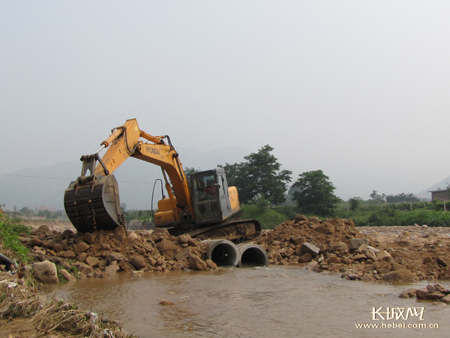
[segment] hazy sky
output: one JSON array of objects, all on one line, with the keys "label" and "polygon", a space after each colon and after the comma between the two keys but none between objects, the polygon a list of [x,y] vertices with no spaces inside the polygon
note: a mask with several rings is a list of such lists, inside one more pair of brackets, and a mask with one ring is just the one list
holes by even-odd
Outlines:
[{"label": "hazy sky", "polygon": [[300,172],[321,169],[337,187],[336,194],[344,198],[360,196],[366,199],[372,190],[389,194],[418,192],[450,175],[450,158],[448,154],[450,91],[450,1],[260,1],[12,1],[0,0],[0,175],[29,167],[39,168],[60,162],[77,160],[82,154],[94,152],[113,127],[121,126],[128,118],[137,118],[141,128],[152,135],[170,135],[175,145],[210,151],[220,147],[235,146],[254,152],[266,144],[271,145],[283,168],[293,170],[295,180]]}]

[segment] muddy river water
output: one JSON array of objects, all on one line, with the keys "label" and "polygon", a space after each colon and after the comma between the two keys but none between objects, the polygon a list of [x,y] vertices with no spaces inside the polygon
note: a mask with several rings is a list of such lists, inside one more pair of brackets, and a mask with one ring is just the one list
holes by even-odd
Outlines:
[{"label": "muddy river water", "polygon": [[[266,268],[244,268],[224,269],[213,272],[201,272],[122,274],[104,279],[84,279],[71,284],[67,283],[50,292],[57,297],[74,302],[107,318],[117,320],[126,331],[134,333],[140,338],[155,337],[375,337],[448,337],[450,330],[450,305],[398,298],[399,293],[407,289],[425,287],[428,283],[424,282],[396,285],[344,280],[338,275],[310,272],[297,267],[270,267]],[[379,328],[356,328],[360,324],[379,325]],[[162,299],[175,303],[172,305],[159,305]],[[445,287],[450,289],[450,282],[440,282]],[[430,323],[434,328],[417,328]],[[395,318],[390,319],[387,313]]]}]

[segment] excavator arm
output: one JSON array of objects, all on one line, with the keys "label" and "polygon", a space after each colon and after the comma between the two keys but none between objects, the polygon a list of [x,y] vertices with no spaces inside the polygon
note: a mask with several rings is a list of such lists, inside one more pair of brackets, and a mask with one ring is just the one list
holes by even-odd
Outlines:
[{"label": "excavator arm", "polygon": [[[113,173],[119,167],[130,157],[134,157],[161,167],[164,175],[169,198],[160,201],[161,207],[165,213],[165,219],[169,225],[179,225],[193,220],[192,206],[188,184],[180,161],[177,153],[172,145],[168,136],[153,136],[139,129],[136,119],[129,119],[123,126],[116,128],[108,138],[101,143],[101,148],[92,155],[87,155],[80,157],[83,162],[81,176],[71,183],[65,192],[64,201],[66,212],[77,230],[84,232],[102,229],[114,229],[117,225],[126,223],[121,212],[118,185]],[[109,148],[101,159],[98,153],[104,148]],[[163,140],[167,138],[168,144]],[[171,183],[167,180],[166,173]]]}]

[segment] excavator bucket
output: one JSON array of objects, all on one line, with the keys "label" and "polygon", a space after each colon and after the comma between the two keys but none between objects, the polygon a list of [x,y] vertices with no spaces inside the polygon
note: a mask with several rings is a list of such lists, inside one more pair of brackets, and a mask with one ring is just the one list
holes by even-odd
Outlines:
[{"label": "excavator bucket", "polygon": [[69,219],[77,230],[81,232],[92,232],[96,230],[112,230],[121,225],[126,225],[125,217],[121,212],[118,185],[114,175],[102,176],[90,175],[92,176],[80,177],[75,181],[71,182],[69,186],[65,191],[64,200],[65,209]]}]

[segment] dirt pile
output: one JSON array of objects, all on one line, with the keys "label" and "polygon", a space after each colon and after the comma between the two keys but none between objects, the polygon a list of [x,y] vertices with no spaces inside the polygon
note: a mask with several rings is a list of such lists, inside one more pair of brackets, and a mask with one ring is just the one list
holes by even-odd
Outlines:
[{"label": "dirt pile", "polygon": [[[407,227],[365,227],[357,228],[351,220],[339,219],[320,220],[314,217],[310,218],[300,215],[293,220],[284,222],[272,230],[263,231],[260,237],[252,242],[262,246],[268,253],[270,265],[298,265],[317,272],[328,271],[338,273],[350,280],[384,280],[388,282],[442,279],[450,279],[450,229],[413,226]],[[79,277],[102,277],[114,274],[118,271],[174,271],[192,269],[215,269],[216,265],[206,258],[205,244],[187,235],[171,236],[164,228],[151,231],[125,231],[121,226],[114,231],[101,231],[90,234],[75,233],[69,230],[61,232],[42,226],[32,232],[32,236],[21,238],[23,242],[30,247],[36,261],[48,260],[60,265],[69,271],[79,271]]]},{"label": "dirt pile", "polygon": [[23,244],[30,248],[35,261],[48,261],[58,264],[67,270],[77,272],[78,277],[103,277],[114,274],[119,271],[127,272],[136,270],[145,271],[176,271],[189,269],[200,270],[216,269],[217,265],[210,260],[206,259],[206,244],[196,239],[192,239],[189,235],[171,236],[166,229],[159,229],[152,231],[143,231],[127,232],[123,227],[119,227],[112,231],[97,231],[93,233],[75,233],[70,230],[66,230],[62,233],[55,230],[51,230],[46,226],[41,226],[37,229],[33,230],[31,236],[23,235],[19,237]]},{"label": "dirt pile", "polygon": [[370,227],[370,229],[356,228],[351,220],[332,219],[321,221],[317,218],[308,218],[299,214],[294,221],[286,221],[272,230],[263,232],[257,243],[264,247],[268,252],[271,264],[280,265],[304,265],[309,269],[319,272],[324,271],[339,272],[348,279],[369,281],[384,279],[389,282],[396,281],[412,281],[428,279],[450,279],[450,240],[449,235],[450,229],[446,230],[418,227]]}]

